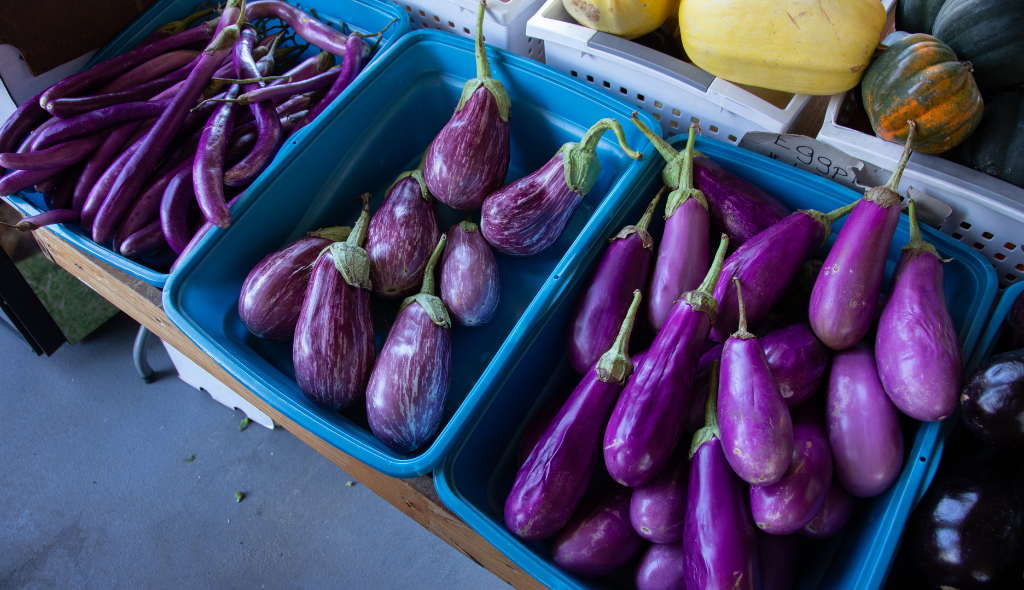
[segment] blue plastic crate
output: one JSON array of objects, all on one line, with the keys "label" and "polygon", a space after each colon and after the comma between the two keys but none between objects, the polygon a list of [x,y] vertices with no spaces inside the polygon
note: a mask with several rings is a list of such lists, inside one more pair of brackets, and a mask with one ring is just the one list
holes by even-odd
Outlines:
[{"label": "blue plastic crate", "polygon": [[[379,46],[364,70],[364,75],[384,52],[411,29],[408,19],[401,8],[387,0],[304,0],[300,6],[305,10],[315,9],[320,16],[335,21],[344,21],[349,28],[364,33],[373,33],[385,28],[393,19],[397,19],[385,32]],[[152,32],[164,24],[185,18],[194,11],[200,0],[161,0],[155,3],[103,48],[99,50],[83,69],[121,54],[137,45]],[[49,226],[53,232],[76,247],[156,287],[163,287],[169,275],[118,253],[85,237],[77,227],[62,225]],[[5,198],[22,214],[32,216],[46,210],[42,195],[33,191],[24,192]],[[278,160],[295,147],[295,140],[302,140],[309,133],[303,129],[291,138],[277,156]],[[350,90],[346,90],[324,113],[343,107]],[[169,267],[170,260],[151,260],[150,265],[160,269]],[[313,55],[320,50],[311,46],[303,56]]]},{"label": "blue plastic crate", "polygon": [[965,377],[971,373],[982,361],[992,355],[1004,328],[1004,322],[1013,304],[1024,292],[1024,281],[1005,289],[1002,293],[998,303],[995,307],[973,356],[971,357]]},{"label": "blue plastic crate", "polygon": [[[427,445],[410,454],[397,452],[377,440],[366,426],[365,405],[344,414],[320,409],[309,403],[295,384],[290,343],[269,343],[250,336],[236,314],[240,287],[251,268],[262,258],[311,230],[325,226],[354,224],[361,206],[354,199],[363,192],[372,192],[371,213],[379,207],[385,191],[400,172],[414,168],[428,145],[452,115],[465,81],[476,75],[472,41],[436,31],[419,31],[406,36],[360,83],[347,107],[325,115],[307,137],[306,144],[282,156],[252,188],[253,198],[236,209],[232,227],[215,232],[175,271],[164,292],[164,307],[173,322],[236,378],[280,412],[331,445],[389,475],[408,478],[429,472],[442,461],[465,427],[509,376],[507,368],[514,365],[549,307],[554,285],[566,269],[592,244],[603,238],[608,221],[624,204],[625,197],[645,169],[658,161],[654,149],[629,121],[632,106],[582,84],[537,62],[488,48],[493,76],[503,82],[512,99],[510,181],[539,168],[566,142],[578,140],[592,124],[605,117],[616,117],[623,125],[630,145],[645,154],[640,163],[625,157],[611,133],[600,143],[598,152],[603,169],[596,185],[586,196],[561,238],[548,250],[525,259],[497,254],[502,293],[494,320],[480,328],[452,328],[452,382],[438,436]],[[373,309],[378,352],[397,311],[397,304],[374,299]],[[465,219],[465,213],[437,203],[438,224],[442,231]]]},{"label": "blue plastic crate", "polygon": [[[510,376],[487,409],[470,427],[435,474],[435,484],[442,502],[534,578],[551,588],[593,589],[611,587],[632,587],[632,571],[611,580],[597,581],[574,576],[555,565],[545,543],[522,543],[504,528],[503,503],[514,481],[519,440],[529,417],[554,393],[572,388],[578,379],[563,354],[565,335],[571,309],[587,278],[605,250],[603,241],[594,241],[579,256],[565,262],[555,273],[563,278],[550,286],[552,306],[531,339],[535,343],[509,370]],[[885,493],[864,503],[843,534],[818,544],[800,574],[800,589],[835,588],[865,590],[880,588],[886,577],[909,513],[933,474],[946,436],[942,423],[921,423],[907,419],[904,428],[907,457],[899,480]],[[699,138],[696,147],[730,172],[757,185],[794,210],[799,208],[829,211],[851,202],[861,195],[819,177],[716,140]],[[977,252],[926,226],[923,234],[949,262],[944,267],[947,296],[966,359],[971,355],[978,341],[998,286],[992,266]],[[613,236],[622,226],[636,222],[661,184],[659,165],[648,169],[623,204],[601,227],[604,236]],[[904,215],[890,247],[885,282],[886,288],[902,248],[908,241],[909,224]],[[831,238],[816,256],[822,259],[836,238],[843,220],[836,222]],[[664,223],[656,214],[651,230],[657,248]],[[669,141],[680,151],[685,147],[685,135]]]}]

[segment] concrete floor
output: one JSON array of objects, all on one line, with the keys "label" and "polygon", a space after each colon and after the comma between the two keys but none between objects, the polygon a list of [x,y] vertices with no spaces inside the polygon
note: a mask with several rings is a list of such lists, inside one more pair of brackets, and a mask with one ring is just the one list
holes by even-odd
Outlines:
[{"label": "concrete floor", "polygon": [[[121,314],[76,346],[64,346],[50,358],[38,357],[4,325],[0,325],[0,589],[71,588],[443,588],[504,589],[508,586],[418,525],[362,485],[346,486],[352,478],[279,426],[273,432],[253,423],[240,433],[241,412],[228,409],[180,381],[156,338],[148,358],[162,378],[145,386],[134,370],[130,353],[138,324]],[[236,503],[235,492],[246,494]]]}]

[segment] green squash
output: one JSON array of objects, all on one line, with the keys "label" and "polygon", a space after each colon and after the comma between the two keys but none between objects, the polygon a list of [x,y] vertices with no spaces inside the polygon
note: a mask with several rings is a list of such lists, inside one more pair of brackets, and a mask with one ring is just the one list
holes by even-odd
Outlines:
[{"label": "green squash", "polygon": [[994,94],[985,100],[985,112],[981,124],[967,140],[946,156],[950,159],[1020,187],[1024,188],[1024,91],[1009,91]]},{"label": "green squash", "polygon": [[947,0],[939,12],[934,22],[932,34],[946,44],[963,60],[971,62],[976,83],[983,90],[1002,88],[1024,83],[1024,0]]},{"label": "green squash", "polygon": [[899,0],[896,11],[896,30],[912,33],[920,33],[931,34],[934,22],[940,10],[947,0]]}]

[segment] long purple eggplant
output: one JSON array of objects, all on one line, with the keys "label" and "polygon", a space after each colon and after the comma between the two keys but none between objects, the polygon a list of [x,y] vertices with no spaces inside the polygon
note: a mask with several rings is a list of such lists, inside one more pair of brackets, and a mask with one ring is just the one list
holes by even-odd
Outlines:
[{"label": "long purple eggplant", "polygon": [[[263,0],[249,3],[245,7],[246,20],[251,22],[263,18],[276,18],[288,24],[297,35],[310,44],[338,56],[346,57],[352,52],[346,43],[349,37],[325,24],[299,8],[278,0]],[[361,58],[368,58],[371,48],[364,42],[357,48]]]},{"label": "long purple eggplant", "polygon": [[684,153],[678,153],[658,134],[651,131],[634,112],[632,121],[656,147],[667,163],[662,171],[662,179],[672,190],[666,202],[665,217],[665,227],[650,287],[651,296],[648,301],[648,317],[653,329],[659,332],[675,301],[683,294],[698,287],[706,273],[709,263],[710,226],[707,200],[702,192],[693,187],[693,150],[697,129],[696,123],[691,125]]},{"label": "long purple eggplant", "polygon": [[588,577],[598,577],[610,574],[630,561],[644,547],[644,540],[637,535],[629,521],[629,506],[632,490],[614,483],[608,485],[583,504],[562,531],[553,540],[551,549],[555,563],[572,573]]},{"label": "long purple eggplant", "polygon": [[485,238],[497,251],[516,256],[529,256],[547,249],[559,238],[586,194],[591,190],[599,175],[601,167],[596,153],[597,145],[605,131],[614,131],[624,152],[636,161],[642,156],[627,146],[622,126],[614,119],[606,118],[599,121],[589,129],[580,141],[567,143],[539,170],[499,189],[487,196],[482,205],[480,227]]},{"label": "long purple eggplant", "polygon": [[445,246],[446,237],[442,234],[426,266],[421,292],[405,299],[387,337],[369,380],[366,395],[368,423],[375,436],[389,446],[403,452],[411,452],[426,443],[440,427],[446,398],[451,385],[451,322],[442,300],[434,294],[434,270]]},{"label": "long purple eggplant", "polygon": [[81,211],[91,190],[98,180],[126,146],[135,143],[130,138],[147,123],[140,121],[134,121],[117,128],[111,132],[100,146],[89,157],[74,189],[73,200],[73,206],[75,210]]},{"label": "long purple eggplant", "polygon": [[[236,164],[223,173],[223,183],[228,186],[246,186],[256,179],[270,163],[282,145],[283,137],[280,121],[273,100],[264,100],[249,106],[257,124],[258,140],[251,150]],[[248,29],[243,31],[233,50],[233,60],[237,74],[241,79],[258,78],[271,71],[275,66],[272,51],[260,61],[259,67],[252,56],[255,34]],[[221,197],[217,201],[215,224],[230,223],[230,215],[223,203],[225,199]],[[263,82],[244,85],[245,93],[265,86]]]},{"label": "long purple eggplant", "polygon": [[856,498],[850,495],[834,477],[824,504],[818,514],[799,532],[804,536],[817,539],[824,539],[835,535],[846,525],[856,506]]},{"label": "long purple eggplant", "polygon": [[638,590],[686,590],[685,575],[686,570],[684,541],[664,544],[654,543],[649,546],[640,561],[634,579]]},{"label": "long purple eggplant", "polygon": [[664,189],[655,196],[637,225],[626,225],[611,241],[599,264],[589,278],[573,308],[567,333],[567,356],[572,367],[580,374],[586,373],[614,341],[620,324],[628,309],[633,298],[633,292],[646,287],[653,247],[653,240],[647,230],[653,212],[663,193]]},{"label": "long purple eggplant", "polygon": [[692,435],[704,425],[704,409],[706,404],[708,389],[710,382],[711,369],[713,361],[720,361],[723,347],[722,343],[718,343],[700,357],[695,375],[687,414],[684,426],[684,432]]},{"label": "long purple eggplant", "polygon": [[249,272],[241,288],[238,305],[239,318],[253,335],[270,340],[290,340],[294,335],[313,266],[319,254],[333,243],[347,240],[351,232],[351,227],[330,227],[311,232],[280,250],[267,255]]},{"label": "long purple eggplant", "polygon": [[724,344],[721,361],[721,390],[718,402],[720,437],[729,463],[740,478],[753,485],[768,486],[779,481],[787,473],[793,455],[794,432],[790,414],[772,374],[763,349],[757,338],[747,330],[744,301],[739,279],[735,278],[740,313],[739,328]]},{"label": "long purple eggplant", "polygon": [[809,314],[811,324],[818,338],[827,346],[835,350],[843,350],[856,344],[866,335],[875,317],[888,253],[900,216],[899,182],[910,156],[916,125],[910,121],[907,143],[901,160],[886,186],[869,189],[850,214],[827,257],[813,289]]},{"label": "long purple eggplant", "polygon": [[[230,224],[231,216],[226,204],[224,193],[224,162],[237,108],[234,104],[222,104],[217,107],[204,127],[195,157],[192,162],[195,195],[201,211],[206,219],[218,227],[227,228]],[[241,86],[233,83],[225,93],[226,98],[235,98],[241,91]]]},{"label": "long purple eggplant", "polygon": [[726,458],[726,451],[720,437],[718,418],[720,414],[717,404],[719,389],[718,367],[713,365],[705,416],[705,426],[694,435],[690,450],[690,476],[683,539],[685,571],[684,578],[687,588],[745,590],[761,589],[760,567],[756,533],[751,516],[747,486],[735,473]]},{"label": "long purple eggplant", "polygon": [[188,211],[194,202],[197,208],[193,179],[193,168],[189,166],[184,166],[168,182],[160,198],[159,213],[161,229],[168,244],[175,253],[182,254],[192,238],[188,220]]},{"label": "long purple eggplant", "polygon": [[46,206],[50,209],[73,209],[73,197],[74,189],[80,176],[85,168],[86,162],[83,161],[70,168],[62,177],[53,192],[48,195]]},{"label": "long purple eggplant", "polygon": [[362,44],[361,37],[355,32],[346,42],[346,47],[352,49],[345,58],[339,72],[327,92],[317,103],[310,107],[305,117],[295,126],[295,132],[308,125],[314,120],[336,99],[347,89],[360,73],[363,63],[362,59],[355,49],[358,45]]},{"label": "long purple eggplant", "polygon": [[23,218],[16,223],[10,226],[20,231],[25,232],[32,231],[45,226],[55,224],[73,224],[78,222],[79,217],[78,213],[68,209],[54,209],[32,216]]},{"label": "long purple eggplant", "polygon": [[532,417],[524,429],[518,448],[517,459],[517,471],[526,461],[546,431],[548,427],[558,414],[568,397],[571,391],[560,391],[549,399]]},{"label": "long purple eggplant", "polygon": [[337,78],[341,70],[341,66],[336,66],[324,72],[302,80],[288,82],[284,80],[277,80],[273,82],[285,82],[281,84],[268,84],[264,87],[255,89],[232,99],[210,99],[219,102],[228,102],[245,106],[255,104],[265,100],[286,99],[296,95],[330,87]]},{"label": "long purple eggplant", "polygon": [[93,135],[58,144],[48,148],[21,154],[17,153],[6,153],[0,154],[0,167],[15,170],[40,170],[44,169],[70,166],[83,160],[103,143],[110,131],[102,131]]},{"label": "long purple eggplant", "polygon": [[422,160],[416,169],[402,173],[387,190],[384,201],[370,221],[365,248],[369,256],[371,277],[374,293],[385,298],[397,298],[410,295],[423,280],[428,260],[440,234],[435,216],[433,198],[427,189],[423,177]]},{"label": "long purple eggplant", "polygon": [[903,249],[892,278],[886,302],[879,320],[875,348],[880,380],[891,400],[900,411],[917,420],[938,421],[950,416],[956,408],[963,379],[963,367],[958,335],[950,316],[944,289],[942,262],[934,247],[922,239],[914,201],[909,200],[910,241]]},{"label": "long purple eggplant", "polygon": [[[120,223],[116,231],[115,242],[121,243],[130,235],[140,230],[154,220],[159,218],[162,199],[167,187],[183,170],[193,168],[194,146],[191,153],[187,153],[182,156],[177,154],[167,159],[164,164],[153,173],[140,192],[139,196]],[[192,183],[192,178],[188,177],[187,182]]]},{"label": "long purple eggplant", "polygon": [[362,399],[374,364],[375,346],[370,304],[371,289],[368,257],[362,247],[369,221],[368,202],[371,195],[365,194],[363,198],[363,210],[347,241],[334,243],[322,252],[313,268],[295,331],[293,358],[298,386],[312,403],[327,409],[342,410]]},{"label": "long purple eggplant", "polygon": [[794,414],[792,424],[794,445],[789,467],[781,479],[774,484],[765,486],[754,485],[750,486],[750,499],[752,516],[758,528],[773,535],[788,535],[799,531],[813,519],[824,506],[832,480],[833,472],[832,458],[823,424],[817,414],[817,408],[806,406]]},{"label": "long purple eggplant", "polygon": [[690,469],[688,457],[688,447],[684,444],[680,444],[661,473],[653,480],[635,489],[631,500],[630,511],[630,520],[637,533],[644,539],[658,544],[673,543],[682,540]]},{"label": "long purple eggplant", "polygon": [[477,77],[467,82],[453,116],[436,137],[428,149],[425,168],[425,180],[431,192],[438,200],[455,209],[470,210],[480,207],[488,196],[501,186],[507,173],[510,159],[510,143],[509,122],[511,101],[501,82],[492,78],[483,39],[483,21],[486,2],[481,1],[478,9],[475,46]]},{"label": "long purple eggplant", "polygon": [[758,532],[758,539],[759,555],[762,568],[762,590],[793,590],[797,569],[804,543],[802,538],[797,534],[777,535]]},{"label": "long purple eggplant", "polygon": [[612,478],[624,485],[636,487],[653,480],[667,464],[671,453],[682,437],[696,368],[717,312],[717,304],[711,295],[718,280],[729,239],[724,233],[714,261],[699,289],[685,294],[673,308],[663,328],[658,334],[632,378],[623,390],[608,422],[603,444],[605,463]]},{"label": "long purple eggplant", "polygon": [[121,91],[164,75],[190,63],[198,56],[199,51],[186,49],[178,49],[161,54],[141,64],[122,74],[96,91],[97,95]]},{"label": "long purple eggplant", "polygon": [[886,394],[879,378],[875,357],[869,345],[861,343],[852,348],[838,352],[833,359],[829,380],[826,404],[826,429],[834,460],[834,468],[837,478],[846,490],[856,497],[873,497],[887,490],[899,475],[903,462],[904,443],[897,410]]},{"label": "long purple eggplant", "polygon": [[99,109],[67,119],[50,126],[33,139],[32,151],[42,150],[68,141],[85,137],[125,123],[157,117],[165,110],[169,103],[170,99],[154,101],[141,101]]},{"label": "long purple eggplant", "polygon": [[702,191],[708,201],[712,231],[727,233],[733,241],[735,249],[759,233],[785,218],[791,212],[783,204],[760,188],[730,173],[701,152],[696,152],[694,156],[694,183],[696,188]]},{"label": "long purple eggplant", "polygon": [[17,170],[11,171],[0,177],[0,196],[8,196],[34,186],[37,183],[59,173],[67,167],[62,166],[54,168],[37,170]]},{"label": "long purple eggplant", "polygon": [[[628,343],[635,315],[641,299],[640,291],[636,291],[630,308],[621,324],[618,336],[612,346],[582,379],[537,443],[518,473],[504,507],[504,518],[507,529],[518,537],[531,542],[548,538],[567,525],[580,503],[601,458],[600,443],[604,427],[621,390],[633,371],[633,364],[628,355]],[[629,502],[626,498],[625,523],[629,526]]]},{"label": "long purple eggplant", "polygon": [[271,81],[267,87],[273,87],[286,84],[297,83],[304,81],[328,71],[335,66],[335,59],[334,55],[326,51],[321,51],[319,54],[309,57],[299,64],[282,74],[288,79],[282,79]]},{"label": "long purple eggplant", "polygon": [[831,357],[831,351],[818,340],[807,322],[799,322],[771,332],[760,338],[772,376],[779,387],[780,394],[788,407],[792,409],[801,405],[819,390],[826,377],[826,370]]},{"label": "long purple eggplant", "polygon": [[469,327],[485,324],[494,317],[500,297],[500,283],[497,263],[492,251],[469,214],[467,220],[452,227],[447,232],[449,244],[444,254],[440,285],[441,296],[454,320],[461,325]]},{"label": "long purple eggplant", "polygon": [[50,118],[50,114],[40,106],[39,101],[43,93],[43,91],[22,103],[0,126],[0,153],[13,152],[26,135],[45,121]]},{"label": "long purple eggplant", "polygon": [[104,94],[95,94],[87,96],[62,98],[49,102],[46,109],[56,117],[66,119],[85,114],[98,109],[140,101],[152,100],[187,79],[198,63],[198,59],[160,77],[121,91]]},{"label": "long purple eggplant", "polygon": [[159,220],[155,220],[144,227],[126,238],[117,249],[123,256],[130,257],[140,257],[160,250],[166,248],[167,244],[160,227]]}]

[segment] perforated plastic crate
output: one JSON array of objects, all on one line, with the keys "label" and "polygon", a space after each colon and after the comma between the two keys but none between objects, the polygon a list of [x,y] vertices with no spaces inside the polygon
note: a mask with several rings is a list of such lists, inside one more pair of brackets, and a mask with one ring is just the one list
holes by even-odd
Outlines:
[{"label": "perforated plastic crate", "polygon": [[[526,36],[527,21],[539,8],[544,0],[489,0],[484,21],[484,34],[487,44],[545,63],[545,48],[543,40]],[[448,32],[474,39],[478,0],[391,0],[406,12],[413,30],[420,29],[434,29]]]}]

